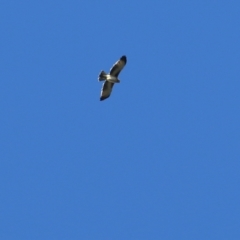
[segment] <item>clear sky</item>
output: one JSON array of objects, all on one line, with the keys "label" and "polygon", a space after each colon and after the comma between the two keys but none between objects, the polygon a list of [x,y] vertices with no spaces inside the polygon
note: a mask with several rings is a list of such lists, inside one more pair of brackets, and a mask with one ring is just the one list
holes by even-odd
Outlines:
[{"label": "clear sky", "polygon": [[[191,0],[187,1],[168,0],[150,1],[123,0],[119,1],[41,0],[29,1],[3,0],[0,4],[0,148],[0,239],[7,240],[99,239],[194,240],[240,240],[240,48],[240,1]],[[99,100],[102,83],[96,79],[101,70],[108,71],[123,54],[127,56],[127,65],[119,76],[121,83],[115,84],[111,97],[103,101]]]}]

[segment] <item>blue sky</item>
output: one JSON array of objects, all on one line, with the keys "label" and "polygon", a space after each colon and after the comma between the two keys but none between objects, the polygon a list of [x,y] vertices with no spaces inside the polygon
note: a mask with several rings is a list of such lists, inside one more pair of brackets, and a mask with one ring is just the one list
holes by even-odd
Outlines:
[{"label": "blue sky", "polygon": [[[0,64],[1,68],[0,75],[0,190],[0,238],[5,240],[18,239],[167,239],[207,239],[240,240],[240,129],[239,96],[240,80],[240,30],[240,1],[131,1],[127,0],[117,1],[27,1],[18,1],[2,1],[0,5]],[[126,54],[128,63],[120,75],[121,83],[115,85],[111,97],[100,103],[99,99],[101,84],[96,78],[101,70],[108,71],[116,60]]]}]

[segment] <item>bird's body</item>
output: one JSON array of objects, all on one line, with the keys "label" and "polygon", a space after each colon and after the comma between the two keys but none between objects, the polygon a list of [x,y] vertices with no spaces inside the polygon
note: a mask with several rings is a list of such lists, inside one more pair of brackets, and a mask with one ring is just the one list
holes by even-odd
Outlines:
[{"label": "bird's body", "polygon": [[102,70],[101,74],[102,72],[102,79],[100,76],[99,79],[100,77],[99,81],[103,81],[104,80],[108,81],[112,83],[118,83],[121,81],[115,76],[113,76],[109,74],[105,74]]},{"label": "bird's body", "polygon": [[114,83],[120,83],[120,81],[117,77],[109,75],[107,75],[106,80],[107,81]]},{"label": "bird's body", "polygon": [[120,72],[126,64],[127,61],[126,56],[122,56],[113,66],[111,69],[109,74],[108,74],[103,71],[100,72],[98,79],[100,81],[105,81],[102,88],[101,92],[100,101],[101,101],[109,97],[111,93],[114,83],[120,83],[120,81],[118,78],[118,76]]}]

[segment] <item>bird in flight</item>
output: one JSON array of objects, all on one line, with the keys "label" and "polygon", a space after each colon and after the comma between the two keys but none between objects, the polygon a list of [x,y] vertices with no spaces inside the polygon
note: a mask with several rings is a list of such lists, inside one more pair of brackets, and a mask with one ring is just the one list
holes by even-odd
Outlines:
[{"label": "bird in flight", "polygon": [[127,62],[127,60],[126,56],[122,56],[112,67],[110,70],[110,73],[108,74],[103,71],[101,71],[98,77],[98,80],[101,81],[105,81],[103,84],[101,91],[100,100],[101,101],[106,99],[110,96],[114,83],[120,83],[120,81],[118,78],[118,76],[122,69],[123,69]]}]

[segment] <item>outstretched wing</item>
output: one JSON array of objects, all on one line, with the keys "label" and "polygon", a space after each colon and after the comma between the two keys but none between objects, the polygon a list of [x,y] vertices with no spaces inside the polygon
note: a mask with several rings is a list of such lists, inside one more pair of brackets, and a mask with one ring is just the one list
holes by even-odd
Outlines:
[{"label": "outstretched wing", "polygon": [[126,56],[122,56],[113,66],[110,70],[110,75],[118,77],[118,76],[120,72],[126,64],[127,60]]},{"label": "outstretched wing", "polygon": [[110,96],[114,83],[108,82],[110,81],[105,81],[102,87],[100,98],[100,101],[104,100]]}]

